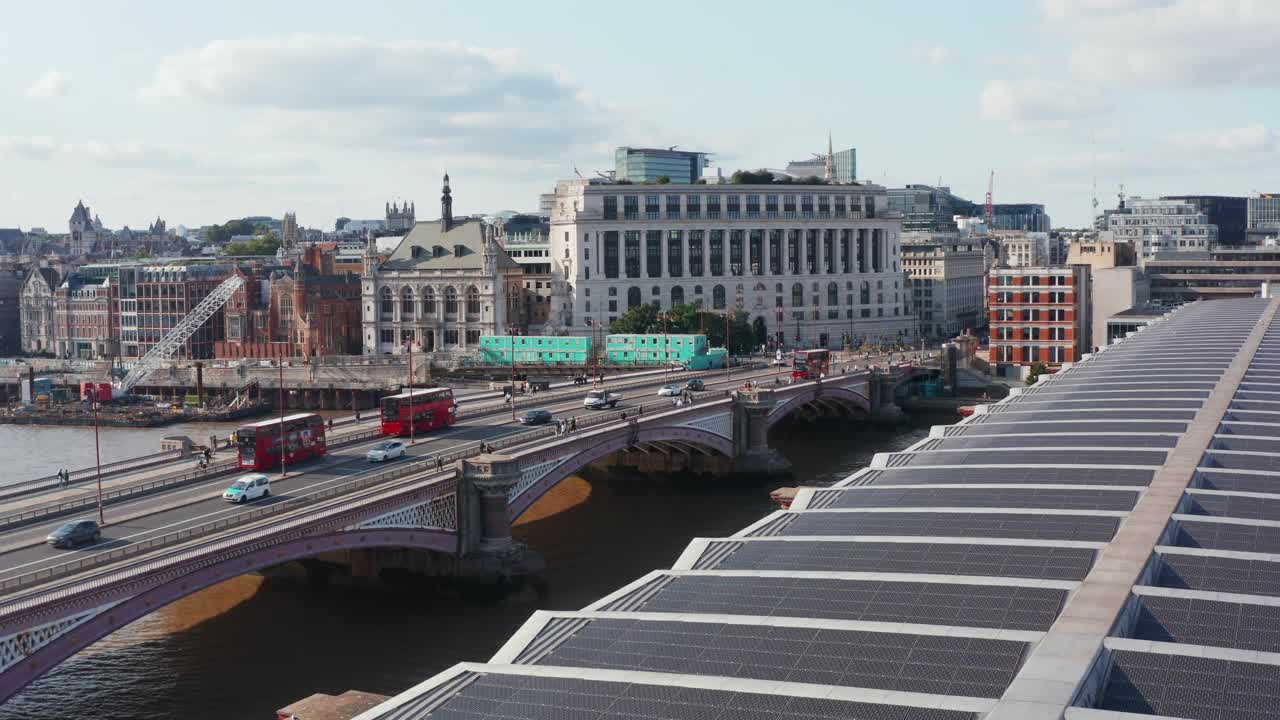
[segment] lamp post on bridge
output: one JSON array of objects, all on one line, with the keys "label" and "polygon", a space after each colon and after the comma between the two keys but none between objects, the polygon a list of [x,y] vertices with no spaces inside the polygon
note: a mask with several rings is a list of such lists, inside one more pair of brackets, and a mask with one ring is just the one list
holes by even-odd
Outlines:
[{"label": "lamp post on bridge", "polygon": [[104,507],[102,489],[99,430],[99,402],[97,398],[94,398],[92,404],[94,416],[95,456],[96,468],[97,498],[98,501],[99,521],[100,526],[105,525]]},{"label": "lamp post on bridge", "polygon": [[413,365],[413,346],[414,342],[412,336],[406,344],[408,359],[408,380],[409,402],[409,444],[413,445],[415,440],[414,436],[416,417],[414,378]]},{"label": "lamp post on bridge", "polygon": [[284,361],[282,356],[277,362],[279,371],[279,391],[278,395],[280,418],[280,447],[281,479],[287,476],[286,458],[287,454],[287,437],[285,427],[285,401],[284,368]]}]

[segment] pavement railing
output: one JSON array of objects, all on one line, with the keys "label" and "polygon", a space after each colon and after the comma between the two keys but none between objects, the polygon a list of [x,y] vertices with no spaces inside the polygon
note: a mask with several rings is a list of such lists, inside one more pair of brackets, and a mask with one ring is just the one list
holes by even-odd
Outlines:
[{"label": "pavement railing", "polygon": [[[107,463],[101,466],[102,477],[106,478],[128,472],[135,472],[179,459],[182,453],[177,450],[169,450]],[[23,496],[33,493],[62,488],[56,474],[0,486],[0,500]],[[96,466],[70,471],[71,481],[68,485],[75,485],[95,480],[98,472]]]},{"label": "pavement railing", "polygon": [[[102,505],[116,504],[122,501],[202,482],[235,473],[239,468],[237,458],[211,463],[205,468],[179,473],[103,492]],[[52,503],[18,513],[0,516],[0,532],[9,530],[43,520],[76,513],[98,505],[99,499],[96,492],[59,502]],[[381,429],[377,428],[348,434],[327,444],[330,449],[360,442],[382,436]]]}]

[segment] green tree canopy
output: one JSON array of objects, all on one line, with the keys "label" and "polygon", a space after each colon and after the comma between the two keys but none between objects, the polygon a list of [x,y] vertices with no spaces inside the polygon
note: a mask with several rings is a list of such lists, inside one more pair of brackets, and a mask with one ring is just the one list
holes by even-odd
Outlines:
[{"label": "green tree canopy", "polygon": [[[725,324],[723,311],[708,311],[695,304],[683,304],[666,311],[666,332],[670,334],[705,334],[711,347],[725,347]],[[612,323],[609,329],[611,333],[624,334],[659,334],[664,331],[663,314],[655,305],[646,303],[630,309]],[[749,313],[743,310],[732,310],[730,320],[731,354],[748,354],[757,344],[754,331],[749,322]]]},{"label": "green tree canopy", "polygon": [[771,184],[775,181],[772,173],[765,169],[761,169],[756,171],[738,170],[733,173],[730,178],[730,182],[734,184]]},{"label": "green tree canopy", "polygon": [[671,183],[671,177],[664,175],[656,177],[655,184],[667,184]]},{"label": "green tree canopy", "polygon": [[228,243],[223,250],[223,254],[230,256],[252,256],[275,255],[281,244],[274,234],[269,234],[255,237],[247,241]]}]

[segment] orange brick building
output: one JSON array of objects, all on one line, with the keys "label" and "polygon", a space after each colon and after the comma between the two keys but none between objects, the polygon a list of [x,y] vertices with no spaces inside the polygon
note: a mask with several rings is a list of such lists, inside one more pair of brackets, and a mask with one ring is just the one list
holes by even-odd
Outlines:
[{"label": "orange brick building", "polygon": [[1030,367],[1039,361],[1054,371],[1067,362],[1073,362],[1089,351],[1091,339],[1090,286],[1090,268],[1086,264],[1073,266],[1002,268],[993,269],[989,277],[988,296],[990,310],[991,346],[990,362],[998,375],[1011,376],[1018,374],[1020,367]]}]

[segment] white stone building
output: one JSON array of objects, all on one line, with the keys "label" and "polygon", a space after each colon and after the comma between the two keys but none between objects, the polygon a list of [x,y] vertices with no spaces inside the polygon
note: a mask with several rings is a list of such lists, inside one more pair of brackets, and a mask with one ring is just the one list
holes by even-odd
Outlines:
[{"label": "white stone building", "polygon": [[1037,232],[998,230],[994,234],[1000,249],[1000,264],[1008,268],[1041,267],[1053,264],[1051,255],[1049,233]]},{"label": "white stone building", "polygon": [[877,341],[914,336],[916,325],[905,286],[899,251],[900,215],[888,216],[885,189],[872,185],[794,185],[610,184],[577,180],[558,182],[551,224],[552,271],[558,294],[553,300],[553,321],[575,333],[588,333],[593,325],[605,326],[631,307],[650,302],[663,309],[691,302],[714,311],[747,310],[759,342],[794,347],[838,347],[845,337]]},{"label": "white stone building", "polygon": [[59,333],[56,320],[56,303],[55,292],[63,280],[58,271],[48,267],[35,267],[28,273],[23,283],[20,298],[20,339],[22,352],[28,353],[57,352],[58,341],[65,338],[66,333]]},{"label": "white stone building", "polygon": [[919,320],[921,336],[935,338],[951,338],[964,331],[985,325],[984,309],[986,274],[986,245],[979,239],[961,239],[957,233],[925,232],[908,232],[903,234],[901,243],[902,263],[912,294],[912,305]]},{"label": "white stone building", "polygon": [[362,282],[362,313],[364,354],[402,354],[412,342],[415,350],[430,352],[472,350],[478,347],[480,336],[507,332],[512,303],[519,304],[520,293],[511,291],[521,283],[522,270],[495,241],[493,227],[477,219],[453,220],[448,174],[444,176],[441,220],[434,222],[417,222],[386,259],[379,262],[374,239],[369,239]]}]

